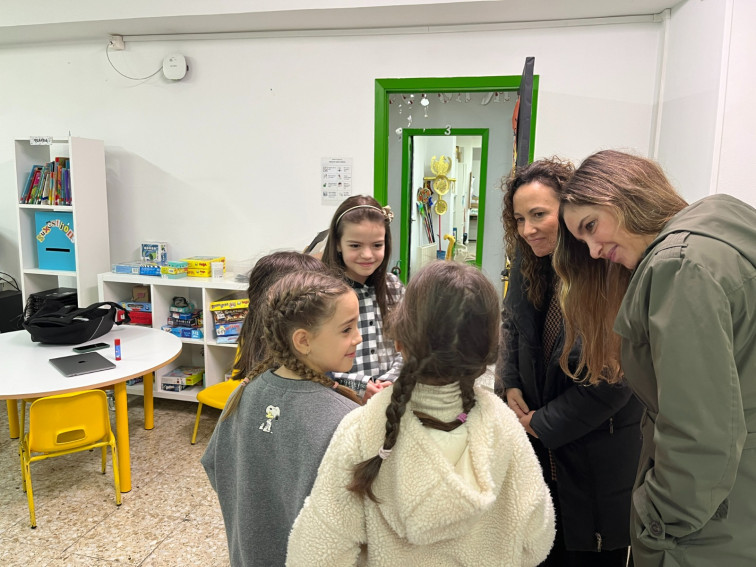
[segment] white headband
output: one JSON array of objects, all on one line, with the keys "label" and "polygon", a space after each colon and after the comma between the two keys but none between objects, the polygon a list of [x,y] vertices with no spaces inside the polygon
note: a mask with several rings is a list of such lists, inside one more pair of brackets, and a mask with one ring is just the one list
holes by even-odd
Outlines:
[{"label": "white headband", "polygon": [[338,225],[343,216],[349,212],[359,208],[368,208],[373,209],[381,213],[384,217],[389,223],[393,220],[394,216],[393,212],[388,205],[382,208],[367,204],[362,204],[347,209],[338,217],[336,221],[335,226],[339,226]]}]

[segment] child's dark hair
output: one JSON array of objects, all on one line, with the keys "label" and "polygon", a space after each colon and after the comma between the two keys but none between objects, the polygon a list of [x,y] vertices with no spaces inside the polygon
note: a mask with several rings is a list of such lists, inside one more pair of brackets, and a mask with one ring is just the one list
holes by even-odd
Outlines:
[{"label": "child's dark hair", "polygon": [[[386,410],[386,434],[379,455],[356,465],[348,490],[377,502],[371,488],[384,459],[397,442],[401,419],[417,382],[434,385],[444,385],[459,381],[463,402],[463,413],[467,413],[475,406],[474,382],[497,357],[500,317],[498,296],[491,282],[474,267],[447,261],[436,261],[425,267],[409,281],[404,299],[388,319],[387,335],[399,343],[405,361],[399,376],[392,388],[391,401]],[[448,429],[447,425],[432,419],[421,419],[422,424],[440,429]]]},{"label": "child's dark hair", "polygon": [[327,242],[321,259],[325,265],[343,275],[345,274],[346,267],[341,254],[338,250],[338,245],[342,237],[345,223],[359,223],[366,220],[371,222],[382,223],[385,227],[384,250],[384,259],[371,276],[369,282],[375,287],[377,301],[381,312],[384,316],[388,313],[388,308],[398,302],[398,298],[387,292],[386,273],[392,250],[390,223],[391,216],[386,214],[383,207],[373,197],[364,195],[357,195],[348,198],[339,205],[331,221]]},{"label": "child's dark hair", "polygon": [[345,294],[354,292],[343,280],[324,273],[309,271],[298,271],[283,276],[273,285],[268,293],[262,316],[263,334],[266,347],[266,357],[250,371],[229,400],[224,415],[224,419],[228,418],[235,410],[243,393],[245,384],[268,369],[284,366],[304,379],[319,383],[336,391],[358,404],[362,403],[354,391],[337,383],[326,375],[307,366],[296,353],[292,340],[293,332],[298,329],[305,329],[311,332],[317,332],[322,324],[335,314],[336,300]]},{"label": "child's dark hair", "polygon": [[240,354],[234,366],[235,377],[242,378],[246,377],[257,364],[264,359],[266,347],[263,337],[263,329],[262,314],[268,291],[273,284],[284,275],[299,270],[323,271],[324,267],[321,261],[312,256],[292,251],[282,251],[269,254],[259,259],[249,274],[249,283],[247,291],[249,302],[249,309],[241,330],[238,342]]}]

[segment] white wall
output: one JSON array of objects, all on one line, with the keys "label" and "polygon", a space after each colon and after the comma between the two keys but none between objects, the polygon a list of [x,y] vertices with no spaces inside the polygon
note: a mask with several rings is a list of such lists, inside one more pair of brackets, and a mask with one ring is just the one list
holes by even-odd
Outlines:
[{"label": "white wall", "polygon": [[719,158],[719,166],[715,183],[715,191],[732,194],[756,207],[756,189],[752,167],[756,145],[756,106],[753,101],[756,90],[756,78],[753,73],[756,66],[756,37],[753,32],[756,21],[756,4],[751,0],[735,0],[732,12],[731,33],[729,44],[729,65],[726,76],[724,109],[722,135],[720,152],[714,159]]},{"label": "white wall", "polygon": [[722,60],[726,7],[730,0],[696,0],[684,2],[673,9],[669,27],[667,63],[665,76],[660,138],[657,158],[664,167],[673,184],[688,202],[692,202],[710,194],[713,160],[718,134],[717,119],[721,93]]},{"label": "white wall", "polygon": [[374,87],[375,78],[519,74],[525,56],[536,56],[535,72],[541,76],[535,151],[537,158],[557,153],[577,159],[603,147],[631,147],[646,154],[651,125],[656,60],[661,27],[658,23],[532,30],[369,36],[128,43],[126,51],[110,54],[120,71],[140,78],[156,70],[167,53],[184,53],[191,67],[187,79],[173,84],[159,75],[140,82],[120,77],[105,60],[105,42],[72,43],[0,49],[0,133],[0,269],[17,275],[12,139],[38,135],[93,137],[105,140],[112,261],[133,259],[141,239],[169,240],[174,257],[201,254],[224,254],[240,270],[271,249],[304,247],[329,221],[335,206],[321,206],[318,188],[320,159],[326,155],[354,159],[354,192],[372,194]]}]

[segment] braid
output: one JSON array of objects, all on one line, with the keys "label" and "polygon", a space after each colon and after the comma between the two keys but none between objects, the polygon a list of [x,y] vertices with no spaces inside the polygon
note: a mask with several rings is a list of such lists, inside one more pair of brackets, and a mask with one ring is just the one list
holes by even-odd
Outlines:
[{"label": "braid", "polygon": [[386,328],[387,336],[403,345],[404,365],[392,389],[391,400],[386,410],[386,431],[383,444],[378,455],[355,465],[348,490],[377,502],[372,486],[388,453],[397,443],[402,418],[417,382],[430,385],[442,385],[459,383],[463,411],[454,422],[446,423],[422,413],[418,417],[423,425],[444,430],[452,430],[464,422],[476,403],[474,381],[497,359],[500,319],[499,301],[497,293],[485,276],[473,267],[451,262],[433,262],[414,275],[407,288],[405,298],[389,315]]},{"label": "braid", "polygon": [[334,388],[335,382],[324,374],[309,367],[296,353],[291,341],[292,332],[299,327],[314,331],[324,321],[333,315],[336,298],[352,291],[344,282],[331,276],[320,273],[308,272],[285,276],[270,291],[265,309],[263,334],[271,367],[283,366],[302,378],[335,390],[345,397],[361,405],[362,401],[352,389],[340,385]]},{"label": "braid", "polygon": [[364,404],[362,399],[358,397],[354,390],[339,384],[322,373],[316,371],[305,364],[299,359],[289,354],[282,362],[283,366],[296,373],[301,377],[313,382],[318,383],[326,387],[334,390],[343,396],[351,400],[360,405]]},{"label": "braid", "polygon": [[244,389],[249,382],[260,375],[266,370],[274,366],[274,360],[269,356],[268,356],[256,365],[242,380],[239,385],[234,391],[231,396],[227,401],[221,421],[228,419],[236,410],[244,391]]},{"label": "braid", "polygon": [[[397,441],[400,430],[401,420],[416,384],[421,369],[414,358],[406,359],[397,379],[392,387],[391,401],[386,410],[386,431],[382,451],[391,451]],[[384,459],[380,454],[356,465],[353,469],[353,477],[346,489],[360,496],[366,496],[375,503],[379,502],[372,490],[372,485],[379,472]]]}]

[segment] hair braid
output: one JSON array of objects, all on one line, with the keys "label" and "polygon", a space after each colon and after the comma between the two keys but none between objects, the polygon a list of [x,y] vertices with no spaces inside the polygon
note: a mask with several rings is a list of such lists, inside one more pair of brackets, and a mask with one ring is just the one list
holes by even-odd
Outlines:
[{"label": "hair braid", "polygon": [[[459,382],[464,413],[471,411],[476,403],[474,382],[497,357],[500,317],[498,295],[490,282],[475,268],[452,262],[435,262],[422,269],[409,283],[404,300],[392,313],[387,321],[386,334],[403,345],[404,365],[392,389],[390,402],[386,409],[386,429],[382,451],[383,456],[397,444],[401,422],[417,382],[436,386]],[[381,468],[383,459],[380,454],[355,465],[348,490],[377,502],[371,487]],[[430,416],[419,415],[422,425],[448,430],[458,426],[462,419],[450,424],[445,424]]]},{"label": "hair braid", "polygon": [[[406,359],[397,379],[392,387],[391,401],[386,410],[386,431],[382,447],[384,451],[389,451],[393,448],[397,441],[400,429],[400,423],[417,382],[418,373],[416,367],[418,362],[414,359]],[[372,485],[380,470],[384,459],[379,454],[356,465],[353,469],[353,477],[346,489],[360,496],[366,496],[375,503],[379,502],[372,489]]]}]

